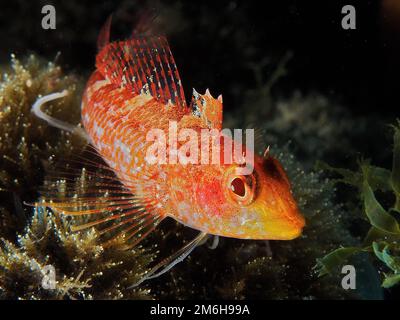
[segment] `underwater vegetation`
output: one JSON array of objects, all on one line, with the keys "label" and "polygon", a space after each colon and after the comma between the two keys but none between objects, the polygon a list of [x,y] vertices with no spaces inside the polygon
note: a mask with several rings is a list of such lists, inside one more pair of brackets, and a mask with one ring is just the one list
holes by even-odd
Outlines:
[{"label": "underwater vegetation", "polygon": [[[31,105],[36,99],[38,95],[43,95],[64,88],[68,88],[74,92],[79,92],[77,77],[73,76],[63,76],[60,68],[52,62],[45,63],[33,56],[28,57],[23,64],[12,55],[11,65],[2,67],[0,94],[0,101],[1,109],[0,118],[1,126],[0,145],[1,163],[0,170],[1,210],[3,218],[0,225],[1,235],[14,240],[16,231],[22,231],[26,222],[26,212],[23,208],[22,201],[32,200],[36,196],[38,184],[43,178],[44,171],[52,162],[52,156],[63,154],[67,156],[73,153],[79,145],[75,138],[65,133],[43,125],[30,111]],[[56,103],[49,107],[49,112],[63,117],[67,117],[74,123],[78,123],[80,118],[79,111],[74,107],[80,101],[76,94],[63,100],[63,109]],[[10,211],[15,211],[15,214],[10,214]]]},{"label": "underwater vegetation", "polygon": [[351,185],[358,190],[362,206],[362,211],[369,222],[371,226],[361,246],[353,247],[342,247],[335,250],[318,260],[317,266],[320,276],[326,275],[336,268],[341,266],[351,256],[363,252],[370,252],[384,266],[380,268],[383,275],[382,287],[389,288],[399,284],[400,280],[400,229],[398,218],[400,210],[400,122],[392,127],[394,132],[393,145],[393,160],[391,170],[371,165],[370,161],[362,161],[359,166],[359,170],[354,172],[346,169],[334,168],[326,164],[321,164],[322,167],[341,176],[336,182]]},{"label": "underwater vegetation", "polygon": [[[43,208],[26,207],[22,202],[30,202],[38,196],[37,191],[43,182],[44,172],[54,165],[54,159],[61,158],[82,149],[83,143],[80,138],[50,127],[38,120],[30,111],[32,104],[38,96],[66,88],[76,93],[82,86],[82,82],[74,75],[64,76],[60,68],[51,62],[45,63],[34,56],[29,56],[23,64],[13,56],[10,69],[3,76],[0,91],[1,113],[0,121],[1,125],[0,147],[1,159],[1,192],[2,200],[0,210],[1,214],[0,235],[0,297],[4,299],[67,299],[148,298],[148,290],[132,290],[124,291],[132,282],[137,281],[136,277],[145,271],[145,267],[153,258],[139,249],[130,252],[112,249],[106,249],[96,243],[97,237],[95,230],[72,234],[69,229],[70,221],[52,213]],[[79,123],[79,93],[72,95],[61,102],[50,105],[49,113],[67,118],[73,123]],[[57,277],[57,289],[53,290],[42,289],[41,283],[46,265],[55,266]]]},{"label": "underwater vegetation", "polygon": [[[50,127],[30,114],[30,108],[38,96],[67,88],[76,92],[63,99],[49,104],[47,112],[71,123],[79,123],[81,79],[73,74],[65,75],[56,63],[46,63],[32,56],[22,62],[12,57],[11,67],[5,65],[0,90],[0,170],[1,174],[0,275],[0,298],[5,299],[187,299],[191,298],[206,299],[216,298],[231,299],[318,299],[381,298],[377,273],[368,260],[358,261],[362,282],[355,291],[346,291],[340,286],[341,276],[340,271],[330,267],[331,276],[320,278],[313,268],[317,259],[341,246],[353,248],[363,247],[362,242],[350,232],[348,226],[350,218],[343,204],[337,201],[332,180],[325,177],[323,170],[312,169],[309,163],[300,161],[291,144],[284,143],[276,137],[284,135],[281,123],[268,129],[266,140],[273,141],[270,152],[281,161],[292,181],[294,194],[307,221],[307,226],[301,238],[291,241],[252,241],[223,238],[215,251],[204,245],[196,249],[189,257],[166,274],[135,289],[127,289],[155,262],[185,239],[189,230],[171,221],[162,222],[161,229],[134,250],[120,250],[118,238],[113,245],[105,247],[97,241],[99,237],[95,229],[79,232],[71,232],[71,219],[47,209],[25,205],[39,199],[38,189],[45,183],[46,173],[57,161],[83,149],[84,145],[80,138]],[[308,126],[314,129],[300,133],[301,127],[294,126],[304,140],[327,129],[320,123],[330,106],[327,100],[297,96],[293,98],[321,116],[310,117]],[[43,289],[41,283],[46,265],[54,265],[57,283],[56,289]],[[393,255],[391,248],[380,242],[376,250],[384,260]],[[61,194],[66,182],[59,180],[58,190]],[[82,185],[82,193],[88,186]],[[293,133],[287,130],[286,137]]]},{"label": "underwater vegetation", "polygon": [[[97,243],[98,237],[94,229],[88,232],[71,233],[68,222],[43,209],[36,210],[23,234],[19,236],[16,243],[1,238],[0,264],[0,298],[5,299],[145,299],[150,297],[148,289],[127,289],[130,285],[138,280],[138,276],[146,270],[146,267],[153,257],[140,249],[133,251],[116,250],[115,247],[105,248]],[[57,283],[54,290],[42,287],[43,276],[47,274],[45,267],[50,265],[55,268]]]}]

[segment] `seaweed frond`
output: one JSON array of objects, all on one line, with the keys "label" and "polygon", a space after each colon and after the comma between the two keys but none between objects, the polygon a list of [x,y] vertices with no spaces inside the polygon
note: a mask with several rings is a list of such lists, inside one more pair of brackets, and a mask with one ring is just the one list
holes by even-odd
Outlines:
[{"label": "seaweed frond", "polygon": [[346,247],[337,249],[318,260],[316,268],[319,272],[320,276],[330,273],[342,265],[351,256],[360,252],[371,252],[377,259],[383,263],[387,271],[384,275],[382,286],[386,288],[392,287],[400,282],[400,226],[399,222],[400,206],[400,128],[399,123],[393,126],[394,133],[393,154],[392,166],[391,170],[374,166],[367,161],[361,161],[358,172],[353,172],[349,170],[333,168],[327,165],[323,165],[324,168],[339,175],[338,181],[348,184],[358,189],[363,212],[370,225],[370,229],[364,239],[362,246],[349,248]]}]

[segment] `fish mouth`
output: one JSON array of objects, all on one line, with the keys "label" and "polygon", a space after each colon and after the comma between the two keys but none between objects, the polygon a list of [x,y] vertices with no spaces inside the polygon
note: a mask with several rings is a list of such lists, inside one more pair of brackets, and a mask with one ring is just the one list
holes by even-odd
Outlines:
[{"label": "fish mouth", "polygon": [[296,212],[294,215],[293,213],[289,216],[284,217],[286,218],[281,218],[267,222],[266,225],[266,232],[270,233],[271,239],[276,240],[292,240],[301,236],[303,229],[305,225],[305,219],[301,214]]},{"label": "fish mouth", "polygon": [[296,212],[289,216],[288,217],[291,222],[294,225],[302,230],[305,225],[305,219],[303,215],[297,210],[296,211]]},{"label": "fish mouth", "polygon": [[301,236],[303,229],[303,227],[296,227],[289,231],[286,231],[286,234],[285,239],[281,239],[284,240],[292,240]]},{"label": "fish mouth", "polygon": [[292,240],[297,238],[301,236],[303,229],[303,227],[295,226],[289,227],[288,229],[287,225],[284,229],[283,227],[279,232],[275,232],[275,235],[271,236],[271,240]]},{"label": "fish mouth", "polygon": [[297,211],[296,213],[288,217],[292,226],[288,231],[286,231],[288,239],[289,240],[295,239],[301,235],[304,227],[305,227],[305,219],[301,213]]}]

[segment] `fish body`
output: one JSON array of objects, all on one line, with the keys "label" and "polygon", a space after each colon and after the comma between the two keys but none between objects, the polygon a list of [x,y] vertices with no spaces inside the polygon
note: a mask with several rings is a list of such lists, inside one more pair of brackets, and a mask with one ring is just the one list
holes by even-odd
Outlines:
[{"label": "fish body", "polygon": [[[304,225],[304,220],[292,195],[289,180],[279,162],[271,156],[263,157],[254,154],[254,171],[248,175],[238,175],[236,170],[239,164],[222,162],[205,164],[160,163],[150,164],[147,159],[147,153],[152,144],[148,137],[149,130],[156,129],[168,132],[173,122],[178,132],[183,129],[190,129],[200,137],[203,129],[222,129],[222,97],[214,99],[208,91],[203,96],[194,91],[190,107],[186,103],[179,74],[165,37],[146,38],[136,38],[115,42],[101,41],[102,47],[96,58],[96,69],[88,81],[82,102],[82,122],[92,144],[126,189],[136,197],[140,209],[134,212],[130,221],[140,227],[130,228],[143,237],[155,227],[164,217],[171,217],[184,224],[205,233],[229,237],[249,239],[292,239],[299,236]],[[167,154],[171,155],[172,142],[167,140]],[[178,150],[185,143],[179,140],[174,148]],[[247,153],[254,152],[243,146]],[[136,219],[138,215],[144,217],[140,221]],[[232,140],[233,145],[238,143]]]}]

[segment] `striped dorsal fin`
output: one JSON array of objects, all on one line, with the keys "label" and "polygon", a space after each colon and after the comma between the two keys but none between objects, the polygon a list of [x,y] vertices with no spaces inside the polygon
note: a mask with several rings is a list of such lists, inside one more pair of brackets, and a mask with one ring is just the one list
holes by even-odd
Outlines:
[{"label": "striped dorsal fin", "polygon": [[105,46],[99,53],[96,58],[96,66],[103,76],[116,85],[132,89],[137,94],[149,94],[157,100],[164,104],[172,104],[181,108],[186,108],[186,103],[179,73],[166,38],[161,36],[154,36],[150,37],[138,37],[123,41],[112,42]]}]

